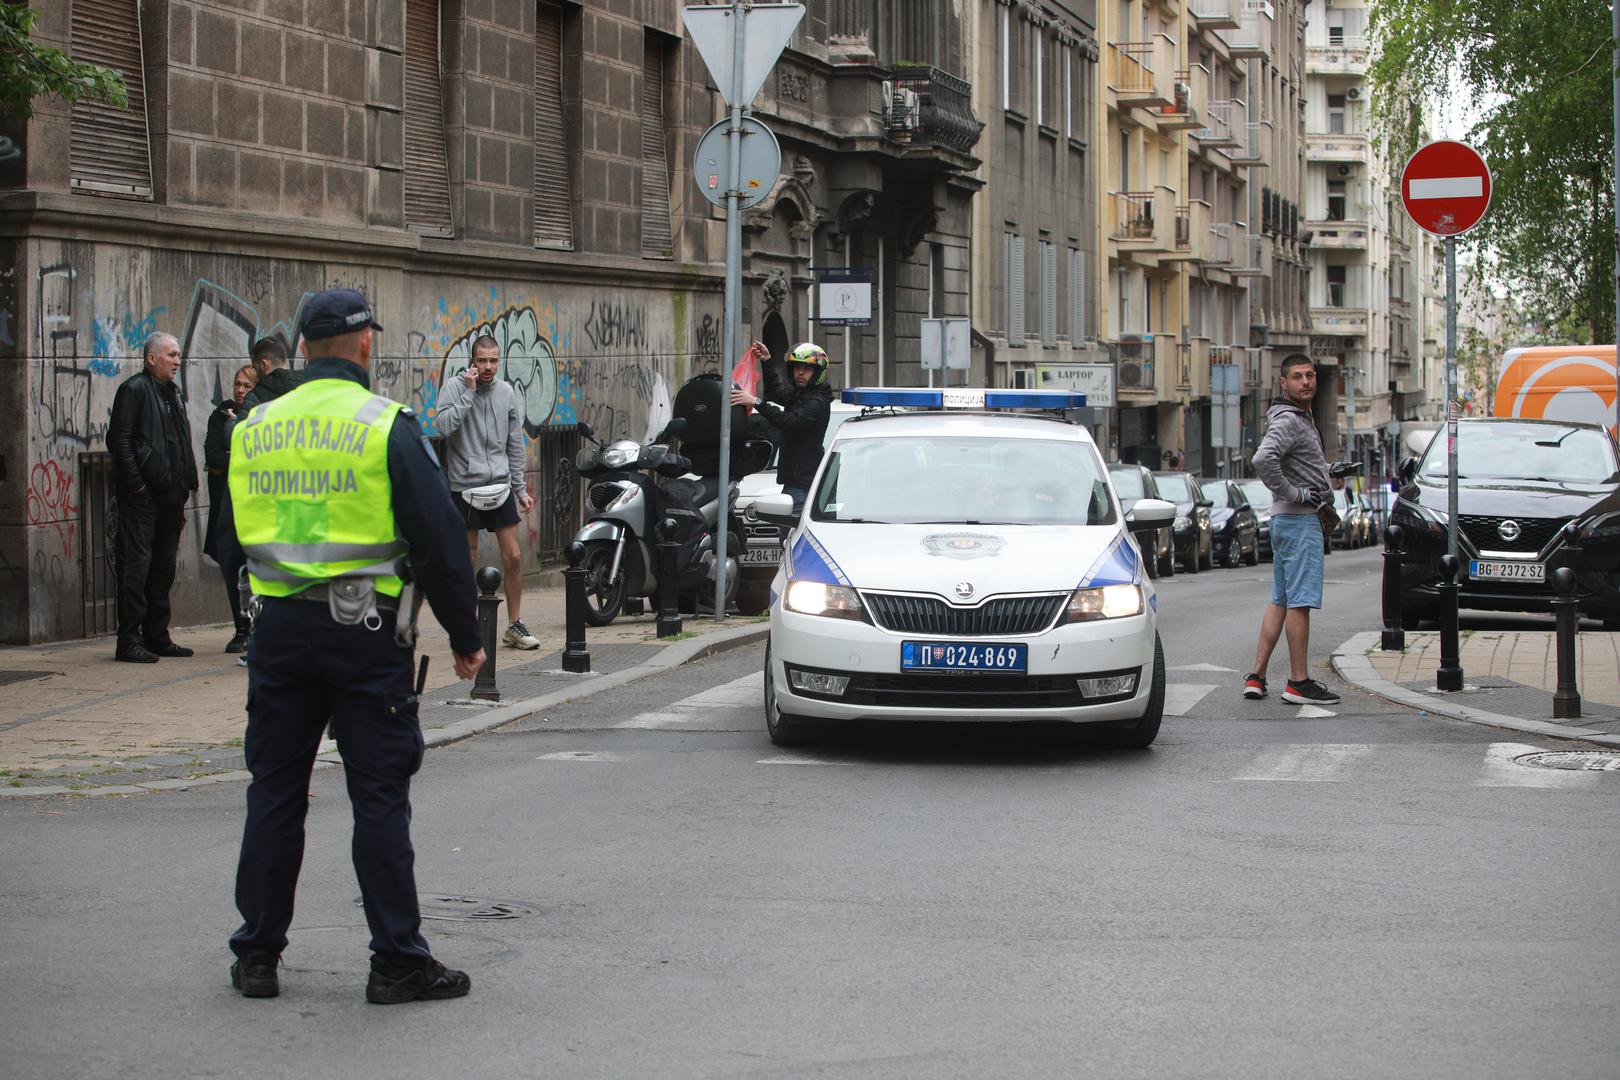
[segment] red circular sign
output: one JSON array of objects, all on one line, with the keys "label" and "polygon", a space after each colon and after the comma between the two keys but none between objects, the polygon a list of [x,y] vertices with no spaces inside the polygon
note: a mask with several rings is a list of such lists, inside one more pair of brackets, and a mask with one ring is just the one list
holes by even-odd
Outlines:
[{"label": "red circular sign", "polygon": [[1482,157],[1469,146],[1455,141],[1444,140],[1428,143],[1411,156],[1401,174],[1401,198],[1407,213],[1420,228],[1437,235],[1450,236],[1465,232],[1481,220],[1490,204],[1492,185],[1490,173]]}]

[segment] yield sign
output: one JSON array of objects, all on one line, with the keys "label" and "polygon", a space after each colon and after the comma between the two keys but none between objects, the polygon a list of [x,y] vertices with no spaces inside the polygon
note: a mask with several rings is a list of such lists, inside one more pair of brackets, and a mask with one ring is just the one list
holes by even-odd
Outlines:
[{"label": "yield sign", "polygon": [[[727,105],[746,108],[757,94],[804,14],[806,8],[800,3],[740,3],[683,8],[683,21]],[[733,68],[736,22],[740,18],[743,37],[744,59],[739,88]]]},{"label": "yield sign", "polygon": [[1450,236],[1465,232],[1481,220],[1490,202],[1492,191],[1490,172],[1481,156],[1468,145],[1443,139],[1421,147],[1408,161],[1401,175],[1401,197],[1407,213],[1420,228],[1437,235]]}]

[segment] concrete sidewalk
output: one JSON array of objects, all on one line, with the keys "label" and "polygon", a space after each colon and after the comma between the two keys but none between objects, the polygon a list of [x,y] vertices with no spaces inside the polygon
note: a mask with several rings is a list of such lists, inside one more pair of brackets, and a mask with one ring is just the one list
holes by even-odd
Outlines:
[{"label": "concrete sidewalk", "polygon": [[1380,697],[1432,713],[1513,730],[1620,747],[1620,633],[1594,631],[1577,634],[1577,684],[1583,701],[1580,719],[1553,720],[1553,695],[1557,685],[1555,638],[1553,631],[1463,630],[1458,659],[1464,674],[1464,690],[1446,694],[1434,689],[1440,658],[1440,634],[1432,631],[1405,633],[1406,650],[1386,653],[1380,649],[1381,634],[1375,631],[1359,634],[1342,644],[1331,659],[1336,671],[1345,680]]},{"label": "concrete sidewalk", "polygon": [[[143,665],[115,662],[113,637],[0,649],[0,796],[58,794],[124,794],[240,778],[247,671],[222,649],[234,631],[228,623],[174,628],[174,641],[196,650],[196,656]],[[564,592],[558,587],[532,587],[524,591],[521,616],[543,646],[529,651],[498,647],[497,685],[503,699],[497,704],[470,701],[471,683],[456,679],[447,636],[425,607],[417,654],[432,657],[419,713],[427,743],[434,746],[518,719],[558,702],[588,695],[729,648],[762,640],[768,627],[761,619],[732,616],[718,626],[712,618],[684,617],[681,638],[658,640],[653,614],[622,616],[609,627],[587,629],[593,671],[583,676],[559,671],[564,632]]]}]

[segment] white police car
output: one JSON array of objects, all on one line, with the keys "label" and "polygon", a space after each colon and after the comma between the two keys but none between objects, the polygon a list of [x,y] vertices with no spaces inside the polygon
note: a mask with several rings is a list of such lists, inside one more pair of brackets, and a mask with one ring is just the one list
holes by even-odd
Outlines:
[{"label": "white police car", "polygon": [[[790,746],[813,733],[818,721],[885,719],[1053,720],[1103,724],[1120,745],[1147,746],[1158,734],[1164,699],[1164,661],[1156,630],[1157,600],[1131,532],[1170,525],[1175,506],[1158,500],[1141,500],[1126,520],[1088,430],[1062,418],[1061,410],[1084,405],[1084,396],[1060,391],[850,389],[842,399],[870,410],[838,429],[800,516],[786,495],[762,496],[751,509],[758,518],[793,527],[772,590],[764,692],[767,728],[774,743]],[[1055,410],[1056,416],[1011,410]]]}]

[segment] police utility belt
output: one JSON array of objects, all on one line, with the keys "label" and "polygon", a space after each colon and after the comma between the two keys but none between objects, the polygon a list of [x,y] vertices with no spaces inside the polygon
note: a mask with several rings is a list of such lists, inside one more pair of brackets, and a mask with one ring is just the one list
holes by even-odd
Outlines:
[{"label": "police utility belt", "polygon": [[[414,647],[417,637],[417,592],[409,576],[408,565],[402,563],[401,574],[404,584],[401,594],[397,597],[377,592],[372,577],[340,577],[315,584],[290,596],[270,598],[255,595],[251,596],[250,618],[257,613],[257,606],[266,599],[325,603],[334,622],[346,626],[361,626],[370,631],[380,630],[383,622],[381,612],[405,612],[395,620],[394,638],[401,647]],[[245,570],[242,575],[242,586],[247,586]]]}]

